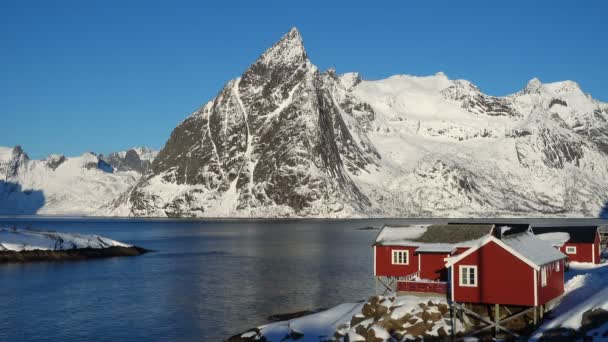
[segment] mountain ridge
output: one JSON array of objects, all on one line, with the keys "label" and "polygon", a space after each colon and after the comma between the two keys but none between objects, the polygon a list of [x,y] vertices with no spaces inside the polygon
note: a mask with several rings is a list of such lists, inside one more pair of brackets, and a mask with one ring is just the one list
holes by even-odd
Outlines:
[{"label": "mountain ridge", "polygon": [[486,95],[468,80],[451,80],[443,73],[425,77],[396,75],[383,80],[366,81],[356,73],[337,75],[333,69],[322,72],[310,62],[299,33],[294,27],[254,62],[241,76],[228,82],[216,97],[178,125],[153,165],[153,171],[115,202],[109,213],[128,216],[180,216],[307,217],[479,215],[597,215],[607,195],[608,160],[604,148],[608,137],[597,133],[607,131],[608,105],[591,98],[573,80],[544,84],[534,77],[518,92],[502,97]]},{"label": "mountain ridge", "polygon": [[[380,80],[366,80],[357,72],[337,74],[333,68],[322,72],[310,61],[298,29],[293,28],[264,52],[238,77],[227,82],[217,94],[177,125],[159,154],[134,148],[105,156],[83,155],[90,172],[73,192],[86,198],[91,208],[76,207],[87,215],[174,217],[422,217],[576,216],[597,217],[605,214],[605,204],[608,197],[608,104],[592,98],[574,81],[544,83],[533,77],[520,90],[505,96],[487,95],[470,81],[449,79],[443,71],[429,76],[396,75]],[[45,190],[55,204],[43,206],[41,213],[59,213],[76,197],[68,189],[67,177],[48,193],[49,183],[70,158],[59,155],[48,156],[44,163],[45,172],[35,177],[26,176],[35,163],[22,151],[14,155],[0,148],[0,172],[8,180],[24,189]],[[74,174],[80,175],[84,164],[79,163]],[[32,179],[51,178],[38,183]],[[104,200],[89,200],[96,196]]]}]

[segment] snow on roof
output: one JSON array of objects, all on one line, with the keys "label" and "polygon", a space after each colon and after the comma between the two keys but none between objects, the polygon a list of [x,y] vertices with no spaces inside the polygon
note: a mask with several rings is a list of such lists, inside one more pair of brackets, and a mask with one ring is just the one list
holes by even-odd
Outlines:
[{"label": "snow on roof", "polygon": [[570,239],[570,235],[568,233],[562,232],[554,232],[550,233],[544,233],[536,235],[539,239],[546,241],[552,244],[553,247],[557,246],[561,247],[562,246]]},{"label": "snow on roof", "polygon": [[562,232],[567,233],[571,236],[569,242],[576,243],[594,243],[596,235],[598,230],[598,226],[554,226],[552,227],[533,227],[532,229],[535,234],[539,234],[555,232]]},{"label": "snow on roof", "polygon": [[375,245],[404,246],[418,246],[417,252],[444,252],[448,253],[452,251],[457,247],[470,247],[478,244],[478,240],[488,235],[491,231],[493,225],[482,225],[477,224],[473,225],[424,225],[402,226],[391,226],[387,225],[383,227],[376,239]]},{"label": "snow on roof", "polygon": [[420,247],[416,249],[416,253],[450,253],[457,247],[453,244],[443,243],[423,243]]},{"label": "snow on roof", "polygon": [[397,245],[405,243],[411,244],[410,242],[415,239],[419,237],[425,233],[428,227],[427,225],[401,226],[395,226],[385,225],[382,229],[378,235],[376,239],[376,244],[381,245]]},{"label": "snow on roof", "polygon": [[500,240],[516,252],[538,266],[542,266],[549,263],[566,258],[566,256],[554,247],[549,242],[539,238],[530,233],[524,233],[520,234],[515,234],[504,237]]}]

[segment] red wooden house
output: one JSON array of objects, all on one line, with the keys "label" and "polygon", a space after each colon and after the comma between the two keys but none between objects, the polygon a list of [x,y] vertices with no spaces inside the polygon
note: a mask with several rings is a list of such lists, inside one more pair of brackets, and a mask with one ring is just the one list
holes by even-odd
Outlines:
[{"label": "red wooden house", "polygon": [[447,294],[448,271],[445,266],[445,259],[449,257],[463,252],[475,245],[479,239],[491,234],[494,225],[484,224],[450,226],[448,225],[412,226],[407,227],[385,226],[379,234],[373,246],[374,250],[374,276],[386,285],[395,284],[396,291],[442,293]]},{"label": "red wooden house", "polygon": [[456,302],[530,306],[542,305],[558,297],[563,293],[564,279],[564,261],[567,257],[549,243],[533,235],[528,226],[510,227],[505,224],[496,225],[468,224],[463,225],[442,225],[399,227],[385,226],[378,236],[374,245],[374,275],[386,286],[396,283],[395,290],[399,291],[444,294]]},{"label": "red wooden house", "polygon": [[[599,264],[601,256],[601,238],[598,226],[554,226],[552,227],[532,227],[533,232],[542,239],[553,242],[554,246],[558,248],[562,252],[567,255],[569,261],[590,263]],[[560,234],[566,235],[560,242]]]},{"label": "red wooden house", "polygon": [[526,306],[537,306],[542,305],[560,296],[564,290],[564,261],[567,257],[546,242],[527,232],[517,234],[503,235],[500,239],[492,235],[486,237],[476,246],[459,255],[447,259],[446,265],[450,270],[450,278],[451,300],[458,302]]}]

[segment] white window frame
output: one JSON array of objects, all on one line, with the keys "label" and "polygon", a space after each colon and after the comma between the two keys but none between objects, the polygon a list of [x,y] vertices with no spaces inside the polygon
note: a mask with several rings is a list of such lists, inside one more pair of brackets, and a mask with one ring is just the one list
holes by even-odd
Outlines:
[{"label": "white window frame", "polygon": [[[478,267],[475,265],[459,265],[459,286],[466,287],[477,287],[478,285]],[[474,284],[470,284],[468,281],[469,279],[470,270],[474,270]],[[467,271],[466,284],[462,281],[465,279],[463,276],[465,272],[465,268]]]},{"label": "white window frame", "polygon": [[545,287],[547,284],[547,268],[548,267],[544,266],[542,267],[541,268],[541,287]]},{"label": "white window frame", "polygon": [[[392,264],[395,265],[409,265],[409,250],[392,250]],[[397,256],[401,253],[403,254],[405,258],[405,262],[399,262],[399,257]]]},{"label": "white window frame", "polygon": [[565,249],[566,254],[568,254],[572,255],[577,254],[577,247],[575,246],[566,246]]}]

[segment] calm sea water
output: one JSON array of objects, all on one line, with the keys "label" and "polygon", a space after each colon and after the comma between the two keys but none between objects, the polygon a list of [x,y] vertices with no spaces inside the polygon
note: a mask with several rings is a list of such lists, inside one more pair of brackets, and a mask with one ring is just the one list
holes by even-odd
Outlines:
[{"label": "calm sea water", "polygon": [[[137,341],[220,341],[234,334],[267,322],[268,315],[333,306],[341,302],[365,299],[374,293],[372,243],[378,231],[357,229],[369,226],[381,227],[385,223],[445,222],[440,220],[242,221],[208,221],[44,218],[0,218],[0,226],[27,226],[38,229],[98,234],[156,251],[142,256],[71,262],[52,262],[0,265],[0,341]],[[588,221],[577,220],[578,225]]]}]

